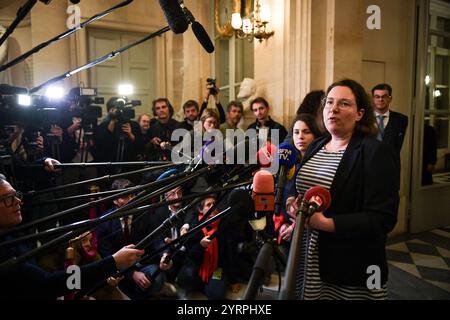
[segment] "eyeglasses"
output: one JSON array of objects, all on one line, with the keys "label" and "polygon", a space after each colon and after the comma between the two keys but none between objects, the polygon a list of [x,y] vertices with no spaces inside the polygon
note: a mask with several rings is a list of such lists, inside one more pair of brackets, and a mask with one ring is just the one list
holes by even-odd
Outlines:
[{"label": "eyeglasses", "polygon": [[390,95],[386,94],[382,96],[376,95],[374,95],[373,98],[379,100],[379,99],[386,100],[391,97]]},{"label": "eyeglasses", "polygon": [[22,201],[23,197],[23,194],[20,192],[18,191],[2,197],[0,197],[0,202],[4,202],[3,203],[5,207],[10,207],[14,205],[16,197],[19,201]]},{"label": "eyeglasses", "polygon": [[322,102],[325,109],[329,109],[336,104],[340,109],[350,108],[352,106],[356,104],[352,101],[347,99],[341,99],[337,100],[337,101],[332,98],[324,98]]}]

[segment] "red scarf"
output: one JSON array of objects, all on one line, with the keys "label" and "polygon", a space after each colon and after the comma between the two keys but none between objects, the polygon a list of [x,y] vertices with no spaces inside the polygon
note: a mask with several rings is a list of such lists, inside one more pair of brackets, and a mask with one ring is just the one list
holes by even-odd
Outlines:
[{"label": "red scarf", "polygon": [[[205,248],[203,260],[199,270],[199,276],[203,282],[208,283],[210,277],[214,272],[217,268],[218,262],[218,241],[216,236],[214,238],[209,246]],[[202,229],[204,236],[210,236],[215,233],[218,227],[220,219],[211,224],[212,229],[208,231],[206,227]],[[199,215],[199,219],[200,221],[204,215]]]}]

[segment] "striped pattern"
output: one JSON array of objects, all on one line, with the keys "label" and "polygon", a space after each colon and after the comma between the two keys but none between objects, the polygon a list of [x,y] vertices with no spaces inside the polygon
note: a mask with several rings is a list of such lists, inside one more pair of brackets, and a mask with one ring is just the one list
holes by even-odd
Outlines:
[{"label": "striped pattern", "polygon": [[[355,287],[338,285],[322,282],[320,277],[319,268],[318,240],[319,234],[317,230],[306,230],[302,236],[302,246],[299,269],[297,270],[296,283],[296,295],[298,299],[312,300],[313,299],[329,299],[333,300],[338,299],[368,299],[375,300],[382,299],[387,299],[387,288],[385,284],[380,290],[370,290],[364,287]],[[311,187],[316,186],[321,186],[325,188],[330,189],[336,171],[345,151],[333,152],[328,152],[323,148],[307,162],[304,165],[300,170],[296,180],[296,188],[298,193],[303,194]]]}]

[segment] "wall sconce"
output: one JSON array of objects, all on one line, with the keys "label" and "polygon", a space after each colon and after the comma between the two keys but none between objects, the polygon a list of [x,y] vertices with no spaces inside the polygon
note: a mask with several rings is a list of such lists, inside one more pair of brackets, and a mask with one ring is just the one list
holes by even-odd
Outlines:
[{"label": "wall sconce", "polygon": [[247,38],[251,43],[255,37],[260,42],[274,35],[274,31],[267,32],[267,26],[270,21],[270,8],[268,4],[261,5],[259,0],[255,0],[255,11],[250,14],[251,0],[245,0],[245,17],[241,18],[241,0],[234,0],[234,5],[231,21],[223,26],[220,25],[220,15],[219,11],[220,5],[220,0],[215,0],[215,23],[217,32],[221,38],[229,38],[234,35],[238,38],[242,39]]}]

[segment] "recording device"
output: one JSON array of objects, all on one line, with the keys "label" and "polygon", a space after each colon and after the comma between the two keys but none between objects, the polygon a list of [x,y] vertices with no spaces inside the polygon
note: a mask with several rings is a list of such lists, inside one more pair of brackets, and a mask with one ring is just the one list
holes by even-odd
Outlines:
[{"label": "recording device", "polygon": [[[0,98],[0,130],[1,132],[0,137],[3,153],[11,153],[11,139],[16,127],[23,128],[22,140],[18,143],[24,147],[28,156],[33,157],[37,154],[40,147],[38,141],[38,137],[43,135],[42,132],[48,132],[53,124],[58,123],[60,119],[60,112],[61,102],[52,101],[48,98],[44,96],[28,96],[26,91],[16,89],[18,88],[7,86],[2,86]],[[26,97],[26,103],[23,102]]]},{"label": "recording device", "polygon": [[265,229],[267,222],[266,217],[267,213],[272,213],[274,209],[274,179],[272,174],[266,170],[262,169],[255,173],[253,180],[253,184],[252,197],[254,202],[255,210],[254,212],[251,212],[248,218],[250,224],[255,231],[260,231]]},{"label": "recording device", "polygon": [[305,213],[310,216],[316,212],[326,210],[330,206],[331,202],[331,195],[328,189],[318,186],[314,186],[307,190],[303,199],[303,200],[307,205],[307,209]]},{"label": "recording device", "polygon": [[176,34],[180,34],[185,32],[188,28],[188,22],[179,4],[178,0],[160,0],[159,2],[167,22],[168,22],[170,29]]},{"label": "recording device", "polygon": [[142,105],[142,102],[139,100],[129,100],[126,96],[119,98],[114,99],[116,100],[110,100],[108,103],[110,108],[115,108],[114,112],[110,112],[111,119],[117,119],[119,124],[130,123],[131,119],[135,118],[135,112],[134,107]]},{"label": "recording device", "polygon": [[72,116],[78,117],[86,120],[86,122],[90,122],[94,119],[101,118],[102,116],[102,107],[99,105],[104,104],[104,97],[97,97],[97,88],[76,87],[71,89],[66,99],[71,103],[71,108]]},{"label": "recording device", "polygon": [[182,0],[180,0],[180,5],[185,16],[188,22],[192,26],[192,30],[195,36],[204,49],[209,53],[215,52],[214,51],[214,46],[208,34],[202,25],[197,21],[196,20],[190,10],[187,8]]},{"label": "recording device", "polygon": [[214,96],[218,94],[218,88],[216,86],[216,79],[210,78],[208,78],[207,81],[207,88],[212,95]]},{"label": "recording device", "polygon": [[289,143],[284,142],[279,145],[278,152],[279,168],[278,181],[276,190],[275,207],[275,215],[279,215],[281,210],[282,202],[282,197],[284,188],[286,184],[287,176],[288,171],[294,166],[297,156],[297,151],[294,146]]}]

